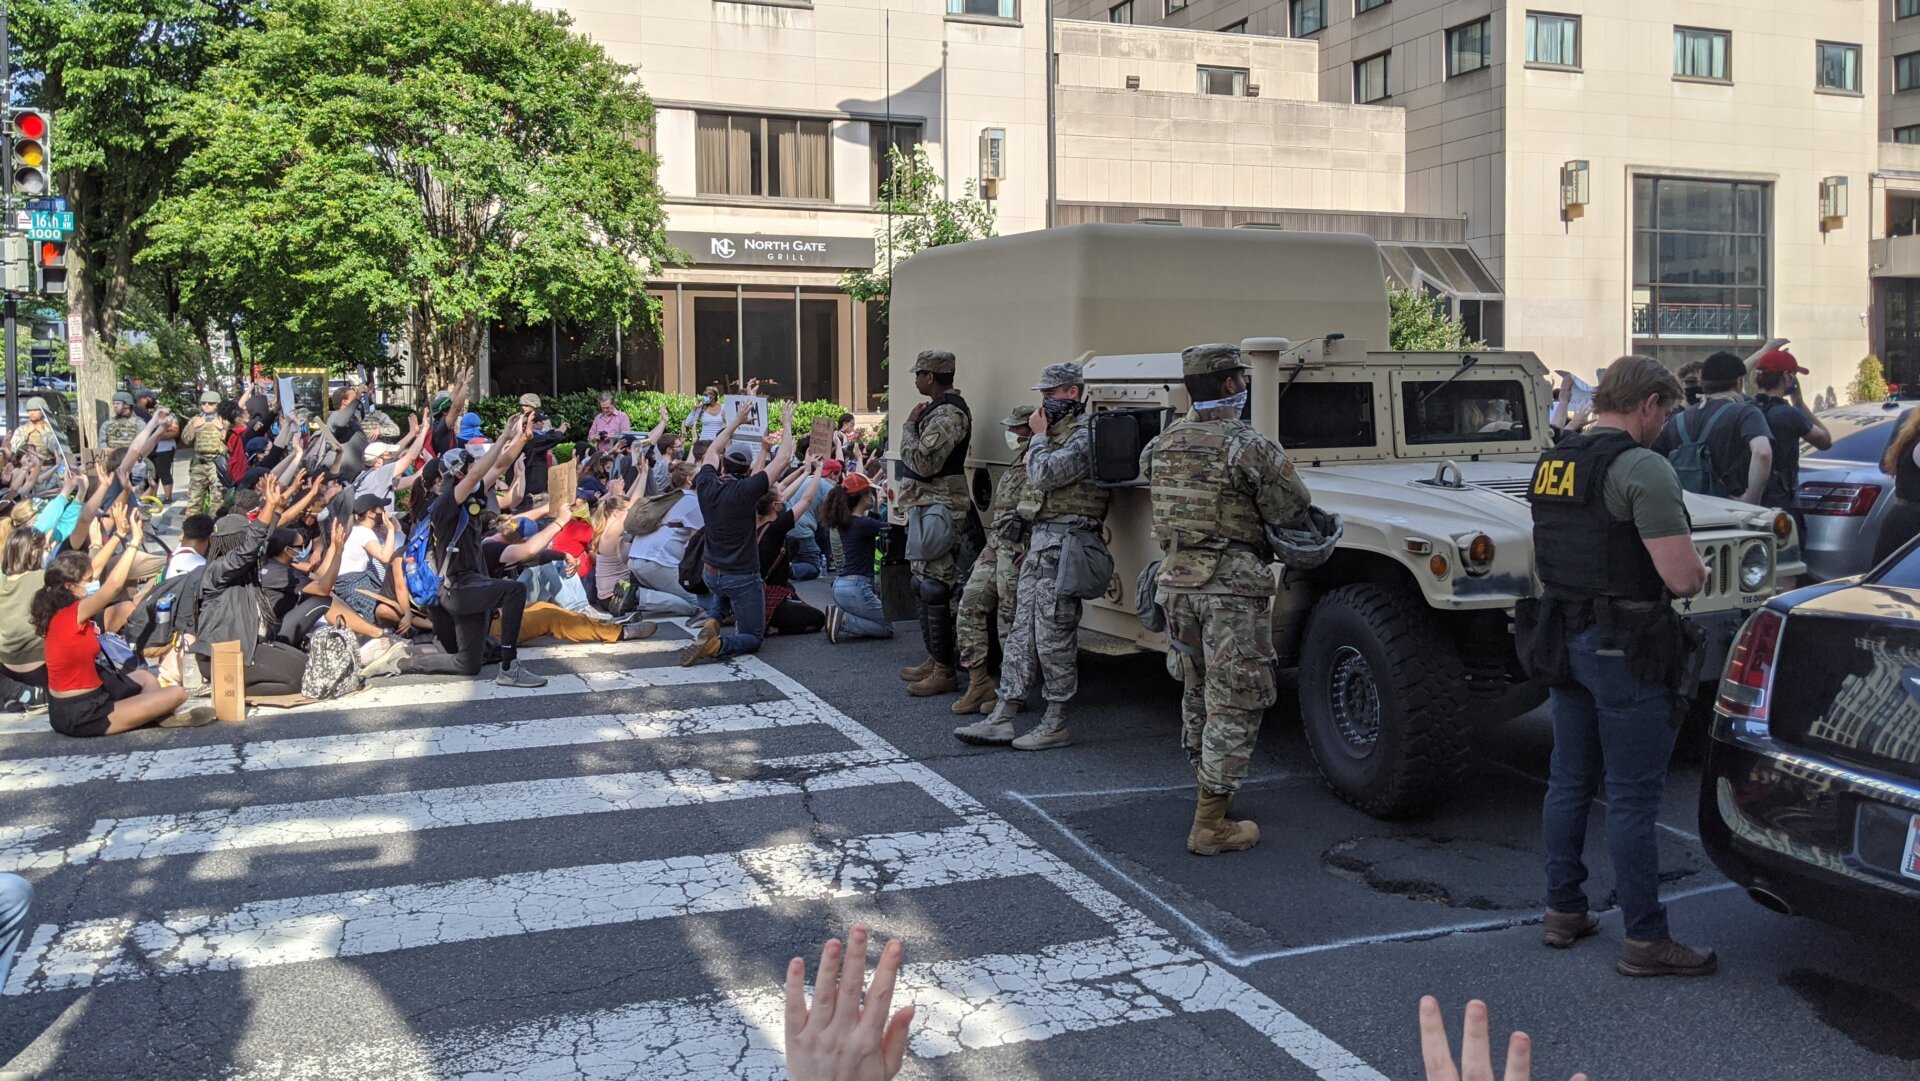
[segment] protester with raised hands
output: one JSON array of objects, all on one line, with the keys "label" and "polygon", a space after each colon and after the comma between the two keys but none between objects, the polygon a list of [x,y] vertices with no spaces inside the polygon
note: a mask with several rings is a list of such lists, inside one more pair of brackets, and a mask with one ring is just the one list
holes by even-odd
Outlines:
[{"label": "protester with raised hands", "polygon": [[790,1081],[886,1081],[898,1074],[903,1064],[915,1009],[911,1005],[890,1013],[904,949],[899,939],[884,946],[870,984],[865,980],[869,933],[866,926],[855,924],[844,945],[837,939],[829,939],[822,952],[810,1005],[805,990],[806,963],[802,957],[793,958],[786,973],[784,1023],[787,1068]]},{"label": "protester with raised hands", "polygon": [[[1420,1000],[1419,1015],[1422,1053],[1427,1081],[1495,1081],[1486,1004],[1476,999],[1467,1004],[1463,1023],[1461,1055],[1456,1067],[1438,1000],[1431,995]],[[1502,1081],[1531,1081],[1531,1039],[1525,1032],[1516,1031],[1510,1035]],[[1572,1081],[1589,1081],[1585,1073],[1573,1075]]]},{"label": "protester with raised hands", "polygon": [[[758,546],[758,508],[761,499],[770,493],[770,478],[783,475],[792,458],[796,440],[785,440],[765,471],[754,467],[759,456],[730,445],[733,434],[749,417],[749,408],[743,404],[708,448],[694,482],[706,534],[703,577],[708,590],[707,619],[692,642],[681,651],[681,663],[686,666],[721,657],[757,651],[766,634],[766,597]],[[783,428],[791,429],[793,406],[783,404]],[[732,632],[722,635],[720,624],[729,614],[735,620]]]}]

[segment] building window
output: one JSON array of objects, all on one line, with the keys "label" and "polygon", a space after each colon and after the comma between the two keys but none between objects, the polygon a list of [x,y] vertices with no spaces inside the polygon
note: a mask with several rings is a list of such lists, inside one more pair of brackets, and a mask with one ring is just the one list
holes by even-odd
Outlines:
[{"label": "building window", "polygon": [[1109,9],[1109,22],[1117,24],[1134,24],[1133,5],[1133,0],[1124,0]]},{"label": "building window", "polygon": [[1895,18],[1902,19],[1920,15],[1920,0],[1895,0]]},{"label": "building window", "polygon": [[1389,70],[1390,52],[1385,52],[1357,61],[1354,65],[1354,99],[1356,103],[1363,104],[1385,99],[1389,93]]},{"label": "building window", "polygon": [[703,194],[825,201],[831,199],[829,168],[830,123],[825,120],[788,119],[738,114],[698,113],[696,168],[698,191]]},{"label": "building window", "polygon": [[1357,15],[1385,5],[1390,0],[1355,0],[1355,14]]},{"label": "building window", "polygon": [[1290,0],[1290,16],[1291,34],[1295,37],[1304,37],[1321,31],[1326,25],[1326,0]]},{"label": "building window", "polygon": [[1892,129],[1892,142],[1900,144],[1920,145],[1920,125],[1909,125]]},{"label": "building window", "polygon": [[1243,34],[1247,33],[1247,20],[1244,19],[1222,28],[1219,32],[1223,33],[1238,34]]},{"label": "building window", "polygon": [[1817,42],[1817,89],[1856,93],[1860,93],[1860,46],[1856,45],[1824,42]]},{"label": "building window", "polygon": [[1249,74],[1248,69],[1205,66],[1198,66],[1198,93],[1205,95],[1232,96],[1246,96]]},{"label": "building window", "polygon": [[1164,7],[1164,13],[1169,16],[1183,10],[1187,5],[1187,0],[1165,0]]},{"label": "building window", "polygon": [[1447,73],[1450,78],[1487,67],[1491,61],[1491,44],[1490,19],[1485,18],[1447,30]]},{"label": "building window", "polygon": [[1017,0],[947,0],[947,12],[951,15],[960,15],[994,17],[1008,19],[1016,19],[1018,12]]},{"label": "building window", "polygon": [[1526,44],[1525,59],[1528,64],[1574,69],[1580,68],[1580,16],[1530,12],[1526,15]]},{"label": "building window", "polygon": [[1677,27],[1674,31],[1674,75],[1679,77],[1726,82],[1730,80],[1730,33],[1725,31]]},{"label": "building window", "polygon": [[911,157],[923,140],[923,127],[919,122],[901,123],[871,122],[870,127],[870,178],[872,199],[876,203],[880,202],[893,175],[893,167],[889,150],[898,149],[902,155]]},{"label": "building window", "polygon": [[1906,91],[1920,87],[1920,53],[1908,53],[1894,57],[1894,79],[1896,91]]},{"label": "building window", "polygon": [[1637,352],[1666,345],[1695,358],[1715,348],[1760,342],[1766,337],[1770,239],[1767,186],[1753,183],[1638,176],[1633,181],[1634,242],[1632,320]]}]

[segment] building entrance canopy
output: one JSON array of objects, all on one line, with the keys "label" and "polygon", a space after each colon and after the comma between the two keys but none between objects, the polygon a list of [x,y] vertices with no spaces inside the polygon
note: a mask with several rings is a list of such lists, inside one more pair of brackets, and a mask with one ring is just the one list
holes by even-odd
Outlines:
[{"label": "building entrance canopy", "polygon": [[1413,244],[1381,242],[1379,246],[1387,275],[1395,284],[1408,289],[1422,288],[1443,293],[1459,299],[1478,300],[1501,300],[1503,294],[1498,283],[1471,249],[1464,245]]}]

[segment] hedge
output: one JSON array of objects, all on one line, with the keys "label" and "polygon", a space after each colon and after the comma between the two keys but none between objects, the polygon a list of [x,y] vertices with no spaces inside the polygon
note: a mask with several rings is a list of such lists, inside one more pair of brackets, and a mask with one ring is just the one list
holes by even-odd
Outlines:
[{"label": "hedge", "polygon": [[[667,409],[671,430],[678,431],[685,420],[698,406],[699,398],[656,391],[615,393],[616,406],[627,414],[634,430],[644,432],[655,427],[662,404]],[[543,409],[557,425],[564,422],[570,425],[570,431],[584,437],[598,412],[599,391],[541,397]],[[482,418],[483,429],[490,435],[498,434],[504,424],[519,408],[517,394],[473,400],[468,407]],[[848,410],[834,401],[816,400],[794,404],[795,427],[802,432],[809,430],[815,417],[826,417],[831,423]],[[770,430],[780,430],[780,402],[770,402]]]}]

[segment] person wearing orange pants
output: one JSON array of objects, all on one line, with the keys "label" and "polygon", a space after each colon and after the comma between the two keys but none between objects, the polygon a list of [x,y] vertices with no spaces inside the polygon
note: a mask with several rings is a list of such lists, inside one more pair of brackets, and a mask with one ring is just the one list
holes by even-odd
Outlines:
[{"label": "person wearing orange pants", "polygon": [[[611,642],[649,638],[656,629],[656,624],[645,620],[619,624],[593,618],[549,602],[537,602],[526,606],[522,618],[519,637],[521,642],[539,638],[551,638],[564,642]],[[496,637],[502,632],[497,616],[491,629]]]}]

